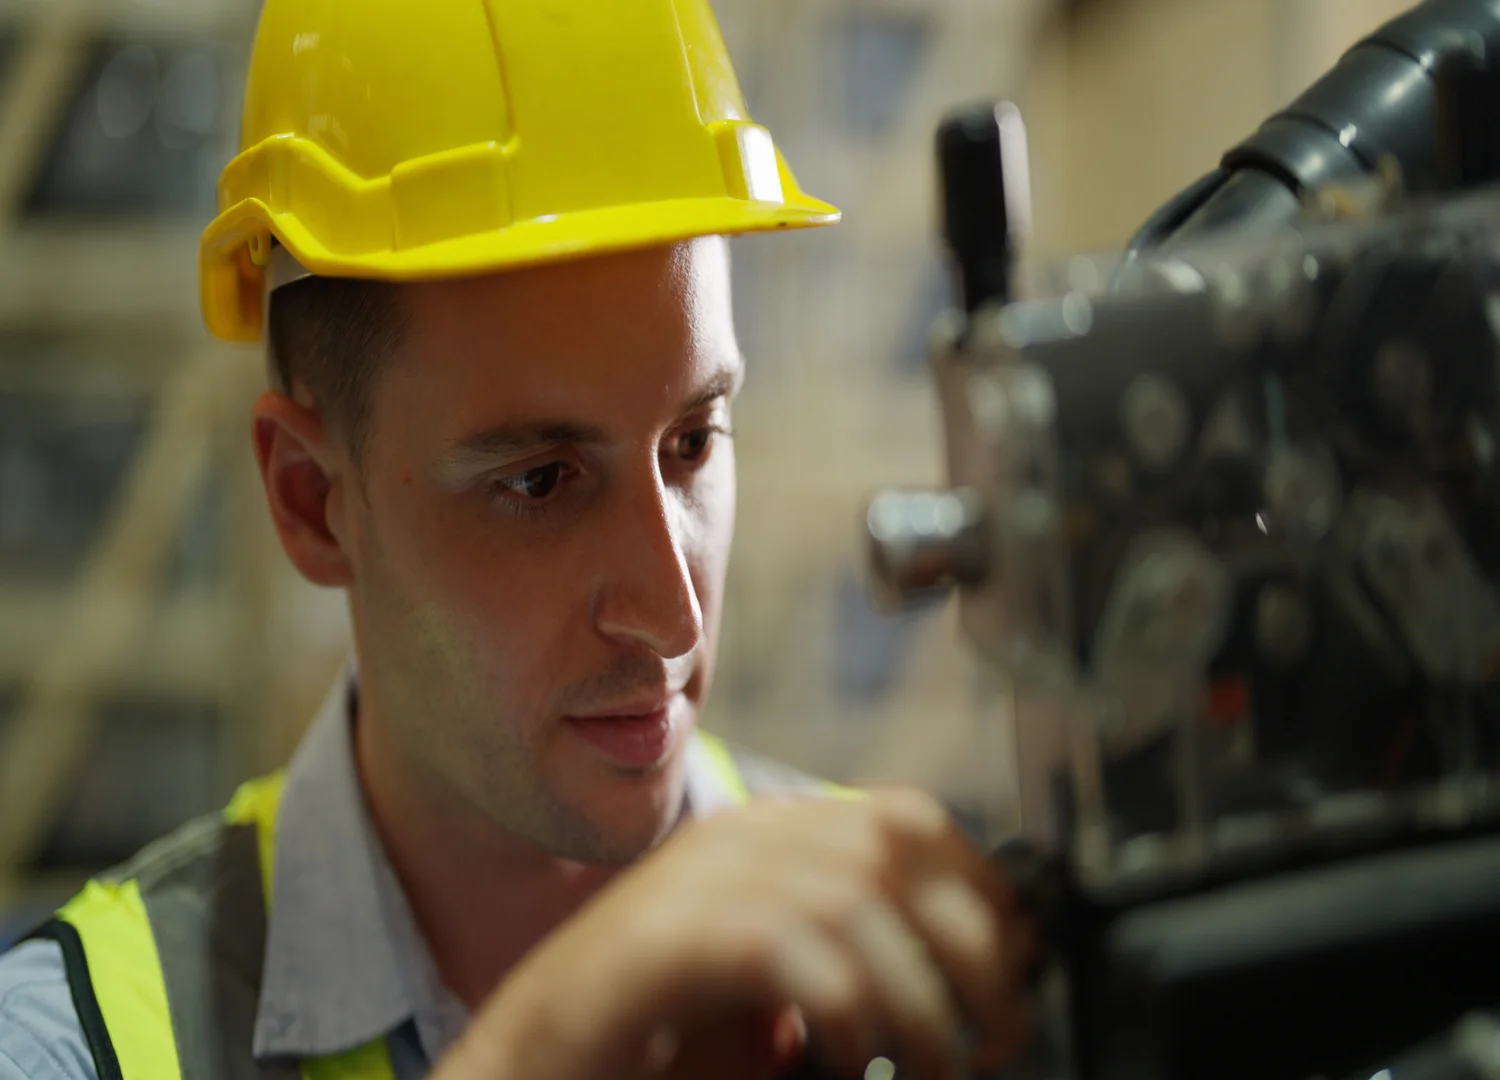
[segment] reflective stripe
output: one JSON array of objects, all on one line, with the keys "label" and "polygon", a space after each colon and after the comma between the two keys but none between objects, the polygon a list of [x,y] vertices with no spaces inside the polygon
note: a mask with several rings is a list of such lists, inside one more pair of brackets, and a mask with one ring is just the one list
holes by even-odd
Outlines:
[{"label": "reflective stripe", "polygon": [[742,806],[747,805],[750,800],[750,794],[728,746],[721,739],[700,730],[697,736],[701,745],[707,752],[707,757],[713,769],[715,778],[736,804]]},{"label": "reflective stripe", "polygon": [[823,791],[826,797],[847,800],[860,800],[868,797],[868,792],[860,789],[846,787],[830,782],[824,782]]},{"label": "reflective stripe", "polygon": [[271,904],[275,858],[276,827],[281,796],[285,783],[285,773],[279,772],[267,777],[247,782],[238,789],[223,814],[224,820],[231,825],[256,824],[261,876],[266,907],[269,912]]},{"label": "reflective stripe", "polygon": [[124,1080],[179,1080],[181,1072],[166,988],[149,920],[136,881],[112,883],[93,881],[57,913],[59,918],[74,926],[82,942],[94,993]]},{"label": "reflective stripe", "polygon": [[304,1061],[302,1069],[304,1080],[395,1080],[386,1040],[379,1040],[343,1054]]}]

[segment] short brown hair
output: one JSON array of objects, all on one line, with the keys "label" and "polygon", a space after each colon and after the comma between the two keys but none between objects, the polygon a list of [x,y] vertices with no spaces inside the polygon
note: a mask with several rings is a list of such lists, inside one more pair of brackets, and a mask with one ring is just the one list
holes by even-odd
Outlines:
[{"label": "short brown hair", "polygon": [[402,337],[404,324],[398,286],[387,282],[318,277],[310,277],[279,288],[271,298],[268,333],[280,388],[290,393],[299,384],[306,387],[329,426],[348,441],[353,458],[358,462],[369,434],[371,395],[375,378]]}]

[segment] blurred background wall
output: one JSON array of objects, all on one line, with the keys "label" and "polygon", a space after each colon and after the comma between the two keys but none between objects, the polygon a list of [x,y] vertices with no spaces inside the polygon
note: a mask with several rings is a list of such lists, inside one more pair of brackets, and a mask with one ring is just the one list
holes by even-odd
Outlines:
[{"label": "blurred background wall", "polygon": [[[0,0],[0,941],[65,897],[81,878],[190,816],[219,805],[239,780],[281,764],[348,654],[342,601],[298,583],[272,543],[250,461],[246,409],[262,378],[257,354],[213,345],[198,323],[194,238],[213,211],[213,179],[234,148],[240,79],[256,12],[253,0]],[[1387,0],[716,0],[754,114],[775,131],[805,186],[847,211],[841,230],[736,242],[737,307],[752,374],[735,418],[742,473],[740,527],[711,726],[750,745],[834,778],[925,784],[974,817],[1006,818],[1014,793],[1002,708],[957,640],[951,609],[890,620],[874,616],[863,593],[859,510],[875,487],[938,482],[940,432],[924,369],[927,327],[946,301],[946,272],[935,243],[931,132],[944,108],[982,98],[1015,97],[1031,128],[1035,229],[1028,258],[1039,265],[1077,251],[1115,249],[1147,213],[1318,75],[1361,34],[1407,5]]]}]

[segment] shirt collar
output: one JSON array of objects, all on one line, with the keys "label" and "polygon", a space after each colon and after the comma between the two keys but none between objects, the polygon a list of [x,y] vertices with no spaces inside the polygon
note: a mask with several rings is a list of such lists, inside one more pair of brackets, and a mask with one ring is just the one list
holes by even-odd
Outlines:
[{"label": "shirt collar", "polygon": [[258,1058],[322,1056],[341,1053],[380,1038],[414,1019],[426,1051],[433,1060],[446,1048],[432,1021],[439,1016],[463,1010],[436,978],[424,974],[432,966],[403,895],[370,820],[357,777],[351,739],[354,699],[352,679],[340,682],[314,720],[288,771],[279,814],[265,965],[253,1049]]},{"label": "shirt collar", "polygon": [[[280,809],[264,972],[253,1047],[257,1059],[319,1057],[345,1052],[385,1036],[412,1022],[428,1060],[436,1062],[459,1036],[469,1014],[442,982],[368,814],[356,771],[351,736],[355,702],[353,677],[341,679],[317,715],[288,770]],[[734,795],[724,790],[700,740],[690,741],[685,760],[686,813],[701,816],[735,805]]]}]

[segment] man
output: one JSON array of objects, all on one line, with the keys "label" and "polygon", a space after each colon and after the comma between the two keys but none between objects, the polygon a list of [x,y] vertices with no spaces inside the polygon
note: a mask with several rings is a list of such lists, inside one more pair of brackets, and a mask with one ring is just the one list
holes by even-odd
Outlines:
[{"label": "man", "polygon": [[247,786],[221,818],[194,824],[88,888],[33,940],[0,961],[0,1078],[399,1077],[774,1076],[811,1044],[834,1067],[856,1071],[879,1052],[897,1058],[906,1075],[939,1076],[1014,1048],[1025,1026],[1019,979],[1027,949],[1007,890],[931,799],[907,792],[847,798],[695,732],[712,674],[735,504],[731,404],[744,372],[732,325],[726,234],[832,223],[837,211],[801,192],[765,132],[748,121],[707,0],[266,0],[247,90],[242,154],[228,167],[202,253],[207,323],[223,338],[268,341],[273,387],[253,407],[253,439],[271,513],[287,556],[310,582],[348,592],[359,668],[318,718],[287,775]]}]

